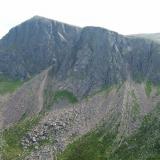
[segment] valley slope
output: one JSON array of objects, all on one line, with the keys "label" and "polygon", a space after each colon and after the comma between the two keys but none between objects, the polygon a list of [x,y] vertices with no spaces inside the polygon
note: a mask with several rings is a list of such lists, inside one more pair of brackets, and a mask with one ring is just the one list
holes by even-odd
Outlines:
[{"label": "valley slope", "polygon": [[[155,149],[154,145],[158,145],[154,142],[159,140],[158,135],[152,142],[154,147],[148,148],[142,136],[141,146],[137,146],[139,141],[133,141],[134,137],[139,139],[144,133],[144,139],[158,132],[159,126],[159,122],[158,118],[159,114],[160,91],[159,87],[160,79],[160,44],[156,41],[138,36],[124,36],[112,31],[103,28],[90,26],[82,28],[77,27],[41,17],[36,16],[9,30],[11,31],[0,40],[0,70],[1,76],[7,77],[12,81],[21,81],[20,85],[17,90],[12,93],[2,95],[6,97],[1,106],[1,112],[2,144],[1,151],[3,160],[16,159],[55,159],[58,155],[58,159],[74,159],[78,155],[80,160],[91,159],[102,159],[127,159],[120,154],[126,152],[126,156],[131,159],[147,159],[155,156],[159,157],[159,151]],[[155,120],[157,125],[151,132],[143,133],[144,129],[151,127]],[[143,126],[145,119],[147,115],[151,115],[150,121]],[[94,145],[100,145],[102,150],[95,151]],[[145,155],[143,149],[138,151],[139,147],[147,148],[147,152]],[[91,146],[90,150],[80,145]],[[132,153],[136,154],[133,157]],[[81,144],[81,137],[83,143]]]}]

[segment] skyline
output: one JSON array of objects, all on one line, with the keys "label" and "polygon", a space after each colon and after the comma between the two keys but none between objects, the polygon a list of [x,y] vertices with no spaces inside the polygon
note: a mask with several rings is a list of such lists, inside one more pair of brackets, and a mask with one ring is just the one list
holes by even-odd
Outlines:
[{"label": "skyline", "polygon": [[62,22],[82,27],[89,26],[96,26],[106,28],[117,32],[126,35],[130,34],[149,33],[155,33],[160,32],[160,22],[158,21],[160,13],[159,7],[160,3],[158,0],[123,0],[119,1],[115,0],[83,0],[79,1],[69,0],[68,1],[62,0],[33,0],[35,1],[27,0],[29,1],[18,0],[12,1],[6,0],[1,2],[0,11],[0,38],[4,36],[11,28],[15,26],[36,15],[48,18]]}]

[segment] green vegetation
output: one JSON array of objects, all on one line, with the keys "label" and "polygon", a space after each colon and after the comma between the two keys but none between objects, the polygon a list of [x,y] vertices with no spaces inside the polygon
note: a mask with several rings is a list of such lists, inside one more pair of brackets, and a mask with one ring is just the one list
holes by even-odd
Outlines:
[{"label": "green vegetation", "polygon": [[155,87],[157,87],[157,95],[160,95],[160,84],[159,84]]},{"label": "green vegetation", "polygon": [[45,139],[41,139],[43,140],[38,141],[38,146],[43,146],[48,144],[52,144],[54,141],[53,137],[49,136]]},{"label": "green vegetation", "polygon": [[75,95],[71,92],[67,90],[59,90],[57,91],[56,91],[54,95],[54,99],[56,102],[63,99],[67,99],[69,102],[73,104],[74,103],[78,102],[78,101]]},{"label": "green vegetation", "polygon": [[45,90],[44,91],[44,107],[45,111],[49,111],[54,103],[54,92],[52,90],[48,89],[47,89]]},{"label": "green vegetation", "polygon": [[98,94],[102,94],[100,93],[105,94],[107,94],[105,95],[109,94],[109,93],[112,89],[116,88],[116,85],[111,85],[109,86],[105,85],[101,87],[102,88],[96,91],[90,95],[88,95],[85,97],[83,98],[87,99],[92,97]]},{"label": "green vegetation", "polygon": [[86,135],[69,145],[68,146],[64,152],[60,155],[58,156],[58,160],[107,160],[108,157],[110,153],[112,144],[114,139],[115,139],[115,134],[111,133],[105,133],[105,131],[104,131],[100,129],[100,130],[93,131]]},{"label": "green vegetation", "polygon": [[50,110],[54,103],[58,102],[65,99],[70,103],[73,104],[78,102],[78,100],[75,95],[71,92],[67,90],[58,90],[54,92],[53,91],[48,89],[49,90],[45,90],[44,97],[45,95],[45,103],[44,101],[45,108],[46,110]]},{"label": "green vegetation", "polygon": [[12,80],[3,76],[0,76],[0,94],[2,95],[7,93],[11,93],[15,91],[18,87],[22,85],[22,81],[18,80]]},{"label": "green vegetation", "polygon": [[120,82],[120,83],[116,85],[116,92],[118,92],[122,86],[123,86],[124,82]]},{"label": "green vegetation", "polygon": [[138,132],[131,136],[127,138],[117,150],[112,154],[111,159],[112,160],[119,160],[117,159],[126,160],[156,160],[160,159],[160,133],[159,135],[160,129],[160,105],[158,104],[156,108],[152,113],[145,116],[142,124]]},{"label": "green vegetation", "polygon": [[5,160],[16,160],[19,158],[17,157],[22,157],[25,153],[25,152],[22,147],[21,142],[22,137],[36,125],[39,121],[41,117],[41,115],[37,115],[32,118],[29,119],[29,118],[19,122],[12,127],[9,128],[4,130],[3,132],[3,136],[2,138],[4,142],[2,148],[2,158]]},{"label": "green vegetation", "polygon": [[145,85],[145,91],[147,96],[149,97],[152,91],[152,82],[151,81],[147,81]]},{"label": "green vegetation", "polygon": [[106,129],[99,128],[96,130],[82,137],[71,144],[69,144],[65,151],[61,154],[59,155],[58,160],[159,160],[160,158],[160,108],[160,104],[158,104],[153,112],[145,116],[141,126],[138,130],[137,132],[126,138],[124,138],[120,146],[117,145],[116,140],[116,136],[118,132],[113,133],[109,133],[109,129],[104,130]]},{"label": "green vegetation", "polygon": [[131,113],[132,111],[132,117],[135,122],[139,117],[140,111],[140,106],[139,106],[137,98],[134,92],[134,90],[132,90],[131,93],[132,99],[133,97],[132,104],[132,108]]}]

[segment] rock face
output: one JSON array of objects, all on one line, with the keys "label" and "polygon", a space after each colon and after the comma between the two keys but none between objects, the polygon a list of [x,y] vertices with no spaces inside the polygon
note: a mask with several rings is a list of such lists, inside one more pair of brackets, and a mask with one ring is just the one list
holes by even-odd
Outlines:
[{"label": "rock face", "polygon": [[36,16],[8,31],[10,32],[0,40],[0,72],[13,78],[26,79],[38,73],[52,65],[53,69],[54,77],[59,80],[72,79],[76,79],[76,85],[77,83],[81,86],[86,86],[84,91],[84,87],[79,91],[81,95],[89,93],[92,89],[100,86],[113,84],[125,80],[129,72],[135,79],[143,79],[147,78],[151,80],[155,83],[159,81],[160,77],[159,61],[160,57],[160,46],[154,42],[140,38],[130,37],[125,37],[114,32],[98,27],[91,27],[79,28],[41,17]]},{"label": "rock face", "polygon": [[[0,123],[4,128],[9,126],[19,121],[24,115],[28,117],[46,111],[47,106],[51,107],[49,111],[45,113],[39,124],[23,137],[21,143],[24,149],[34,146],[36,151],[26,159],[49,159],[54,159],[52,152],[58,152],[63,151],[67,144],[76,138],[87,133],[93,129],[103,121],[110,130],[118,129],[116,140],[120,144],[124,137],[133,133],[140,125],[144,116],[152,110],[154,106],[160,103],[160,98],[159,93],[154,87],[150,96],[147,97],[145,83],[138,84],[134,81],[144,81],[148,80],[158,85],[160,79],[160,44],[143,38],[122,36],[115,32],[103,28],[95,27],[89,27],[79,28],[41,17],[36,16],[10,30],[9,33],[0,40],[0,73],[8,76],[14,79],[20,79],[24,80],[32,78],[27,82],[7,99],[1,108],[0,112],[2,119]],[[56,91],[62,91],[57,94],[62,98],[77,98],[79,102],[74,105],[62,100],[61,103],[55,102]],[[48,141],[49,137],[55,142],[47,148],[38,146],[43,140]],[[106,88],[115,86],[108,92]]]},{"label": "rock face", "polygon": [[[66,89],[74,93],[79,100],[107,86],[120,83],[129,78],[140,81],[147,79],[155,83],[159,83],[160,77],[160,45],[152,41],[141,38],[132,37],[126,37],[118,34],[118,33],[99,27],[91,27],[79,28],[41,17],[36,16],[8,31],[10,32],[0,40],[0,72],[13,78],[25,79],[38,73],[45,69],[50,68],[45,81],[38,76],[24,85],[19,91],[15,93],[5,105],[3,114],[5,118],[4,119],[5,124],[9,124],[18,121],[23,114],[27,113],[31,115],[38,113],[42,110],[45,104],[44,91],[49,91],[53,92],[57,90]],[[13,113],[14,116],[9,116]]]},{"label": "rock face", "polygon": [[65,55],[69,54],[75,42],[78,37],[80,30],[80,28],[68,25],[44,18],[36,16],[29,20],[11,29],[8,34],[1,39],[0,44],[0,70],[1,72],[10,76],[14,78],[18,78],[25,79],[39,72],[53,64],[58,67],[62,61]]},{"label": "rock face", "polygon": [[98,27],[91,27],[79,28],[41,17],[36,16],[8,31],[10,32],[0,40],[0,72],[13,78],[26,79],[34,75],[51,66],[53,67],[54,77],[59,80],[64,80],[74,78],[75,85],[72,85],[72,90],[75,90],[77,83],[80,88],[77,94],[82,96],[87,95],[90,91],[102,86],[117,83],[126,79],[129,74],[136,79],[144,79],[146,78],[156,83],[160,80],[160,65],[159,61],[160,57],[160,46],[154,42],[140,38],[130,37],[125,37],[114,32]]}]

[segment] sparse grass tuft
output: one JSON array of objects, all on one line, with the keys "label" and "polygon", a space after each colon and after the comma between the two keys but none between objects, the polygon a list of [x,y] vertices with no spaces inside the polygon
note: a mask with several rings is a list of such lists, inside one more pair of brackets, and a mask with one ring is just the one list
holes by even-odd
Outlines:
[{"label": "sparse grass tuft", "polygon": [[152,82],[151,81],[147,81],[145,85],[145,91],[147,96],[149,97],[152,91]]},{"label": "sparse grass tuft", "polygon": [[71,92],[67,90],[59,90],[57,91],[56,91],[54,95],[54,99],[56,102],[63,99],[67,99],[69,102],[73,104],[74,103],[78,102],[78,101],[75,95]]},{"label": "sparse grass tuft", "polygon": [[137,98],[134,92],[134,90],[132,90],[131,93],[132,99],[133,97],[132,102],[132,107],[131,105],[132,109],[131,111],[132,113],[132,117],[135,122],[139,117],[140,111],[140,106],[139,106]]},{"label": "sparse grass tuft", "polygon": [[51,108],[54,104],[55,103],[56,103],[62,100],[66,99],[69,103],[73,104],[78,102],[78,100],[75,95],[71,92],[67,90],[59,90],[55,91],[55,92],[49,89],[47,90],[45,90],[44,94],[45,100],[44,104],[46,112],[47,111],[51,109]]},{"label": "sparse grass tuft", "polygon": [[159,97],[160,93],[160,84],[158,84],[157,87],[157,94]]}]

